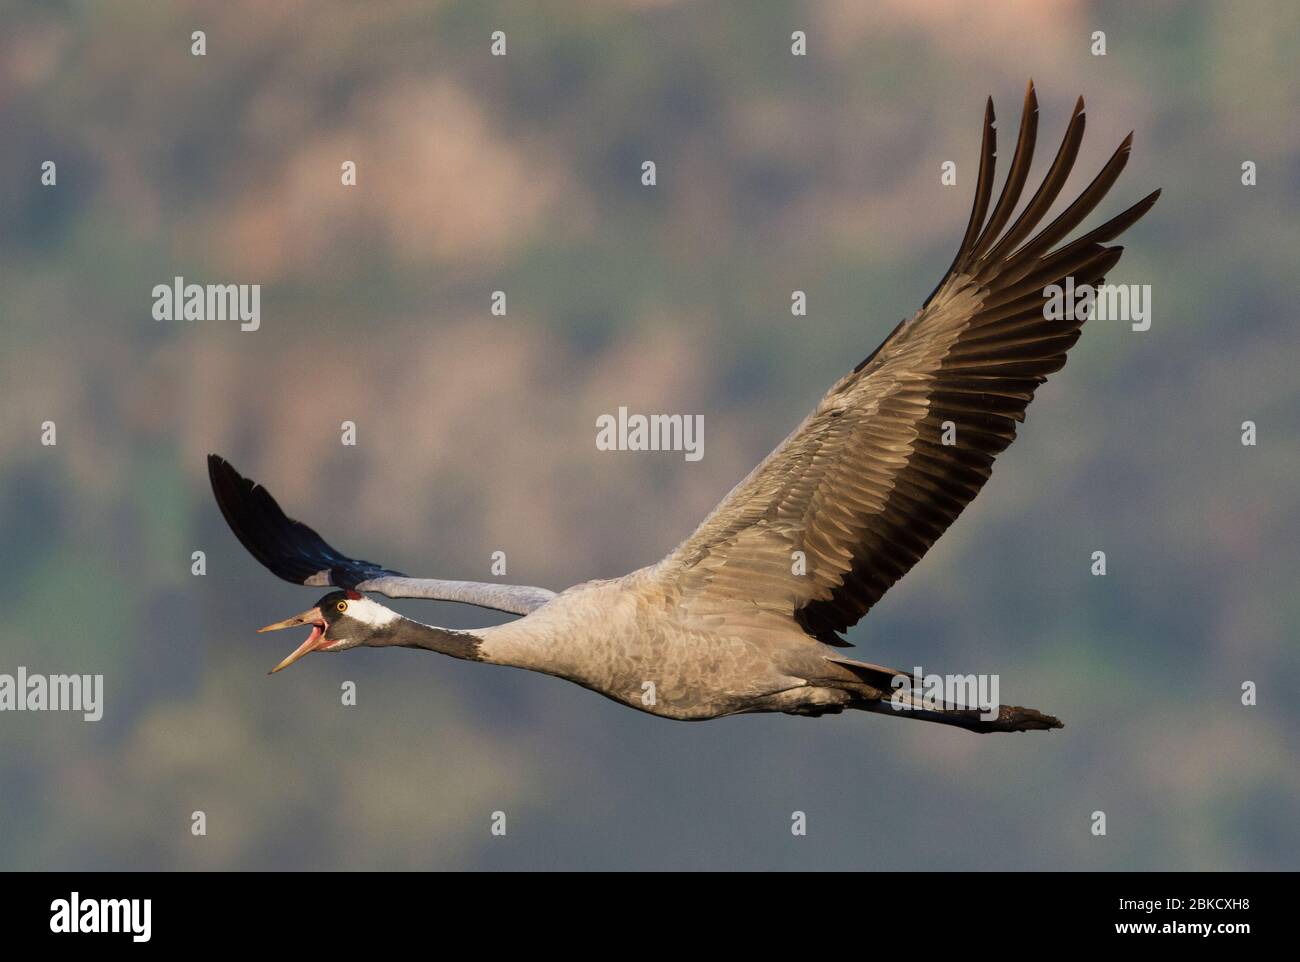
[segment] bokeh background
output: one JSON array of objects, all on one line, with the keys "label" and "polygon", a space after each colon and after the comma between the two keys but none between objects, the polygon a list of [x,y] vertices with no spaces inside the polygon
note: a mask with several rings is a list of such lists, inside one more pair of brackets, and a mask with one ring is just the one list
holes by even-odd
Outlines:
[{"label": "bokeh background", "polygon": [[[104,673],[104,720],[54,713],[0,714],[0,867],[22,869],[719,868],[1295,869],[1300,856],[1297,675],[1297,203],[1300,199],[1300,8],[1293,3],[839,2],[809,3],[249,3],[0,2],[0,585],[0,671]],[[850,635],[860,658],[939,672],[1000,672],[1003,700],[1059,713],[1065,731],[991,738],[856,713],[814,720],[764,715],[685,725],[634,713],[562,681],[410,651],[356,651],[265,674],[297,640],[253,631],[316,600],[261,569],[225,529],[207,488],[203,455],[220,451],[343,549],[416,574],[488,580],[491,552],[507,552],[509,580],[558,588],[656,561],[933,287],[950,260],[970,207],[984,97],[993,94],[1007,141],[1029,76],[1040,88],[1040,173],[1080,92],[1088,99],[1088,130],[1072,188],[1082,187],[1130,128],[1137,131],[1131,164],[1092,224],[1162,185],[1162,202],[1124,241],[1130,250],[1110,281],[1154,286],[1152,330],[1097,321],[1040,396],[985,491],[922,563]],[[618,408],[705,414],[705,457],[597,452],[594,418]],[[262,330],[225,322],[154,322],[150,289],[178,274],[193,282],[262,284]],[[457,627],[493,620],[468,608],[401,602],[407,614]],[[507,31],[508,56],[487,56],[494,29]],[[808,291],[809,316],[790,316],[793,289]],[[794,29],[808,31],[809,56],[789,55]],[[939,186],[942,161],[958,163],[958,187]],[[1242,681],[1259,684],[1259,706],[1241,707]],[[657,161],[658,187],[639,185],[644,159]],[[1109,575],[1089,575],[1092,551],[1107,551]],[[358,187],[340,186],[342,161],[358,163]],[[38,183],[45,159],[58,162],[57,188]],[[1240,185],[1242,161],[1258,163],[1258,187]],[[495,289],[508,292],[508,316],[489,315]],[[342,420],[357,422],[358,446],[340,445]],[[1258,446],[1240,444],[1242,421],[1258,422]],[[357,682],[358,706],[341,707],[340,684]],[[489,835],[494,810],[508,813],[508,836]],[[39,444],[43,420],[57,422],[57,447]],[[190,575],[191,551],[207,552],[207,576]],[[809,835],[791,836],[793,810],[807,812]],[[1093,811],[1107,812],[1108,836],[1089,834]],[[190,834],[192,811],[207,813],[207,837]],[[190,32],[202,29],[208,54],[190,56]],[[1096,29],[1107,32],[1107,56],[1089,53]]]}]

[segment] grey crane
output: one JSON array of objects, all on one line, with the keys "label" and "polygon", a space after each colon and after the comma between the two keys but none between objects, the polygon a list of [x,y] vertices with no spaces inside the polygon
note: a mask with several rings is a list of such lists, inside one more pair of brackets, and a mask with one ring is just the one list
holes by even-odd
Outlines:
[{"label": "grey crane", "polygon": [[[995,456],[1010,444],[1038,385],[1063,366],[1084,319],[1048,319],[1044,305],[1048,285],[1099,285],[1121,256],[1121,246],[1106,246],[1154,206],[1158,190],[1099,227],[1059,247],[1112,187],[1130,155],[1131,132],[1085,190],[1044,228],[1039,226],[1062,189],[1075,160],[1085,127],[1083,100],[1078,99],[1060,148],[1037,189],[1012,222],[1031,165],[1039,113],[1030,81],[1009,174],[990,213],[997,142],[992,98],[987,102],[974,204],[962,242],[948,271],[917,313],[901,322],[878,348],[831,387],[811,414],[718,505],[690,536],[660,562],[621,577],[578,584],[557,594],[544,588],[414,578],[340,554],[308,526],[288,518],[269,493],[211,454],[209,476],[221,512],[242,544],[273,573],[296,583],[337,588],[304,613],[261,630],[311,625],[309,638],[273,670],[278,671],[310,652],[399,645],[550,674],[576,683],[630,707],[670,719],[701,720],[741,713],[776,712],[815,716],[849,708],[947,724],[978,732],[1041,730],[1062,727],[1059,719],[1032,709],[999,704],[990,710],[928,698],[901,682],[907,674],[844,656],[843,635],[923,556],[988,480]],[[364,593],[455,601],[523,616],[505,624],[465,632],[417,623],[367,598]]]}]

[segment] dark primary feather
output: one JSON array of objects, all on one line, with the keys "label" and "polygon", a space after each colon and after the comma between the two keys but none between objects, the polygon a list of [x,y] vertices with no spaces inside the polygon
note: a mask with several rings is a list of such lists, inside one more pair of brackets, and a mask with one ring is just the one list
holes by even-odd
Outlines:
[{"label": "dark primary feather", "polygon": [[[997,138],[991,99],[986,109],[976,193],[966,233],[947,273],[918,313],[900,324],[883,344],[829,391],[815,411],[739,485],[664,563],[664,573],[681,591],[683,609],[713,613],[722,597],[758,608],[789,612],[813,636],[834,645],[927,551],[985,484],[995,458],[1012,440],[1038,385],[1065,363],[1066,351],[1079,338],[1082,319],[1051,321],[1044,319],[1044,288],[1073,276],[1076,285],[1101,284],[1123,249],[1104,246],[1148,211],[1159,195],[1159,190],[1072,243],[1052,251],[1091,212],[1114,183],[1129,157],[1131,134],[1080,196],[1049,224],[1033,234],[1063,188],[1078,152],[1085,121],[1080,97],[1054,161],[1019,217],[1003,232],[1026,184],[1037,126],[1037,100],[1030,83],[1010,172],[990,214]],[[941,443],[943,421],[956,425],[956,445]],[[791,571],[795,551],[806,557],[806,574]]]},{"label": "dark primary feather", "polygon": [[[216,501],[230,528],[244,547],[261,563],[279,577],[297,584],[329,585],[351,589],[368,580],[383,576],[405,576],[370,562],[349,558],[330,546],[310,527],[286,516],[276,501],[265,488],[242,476],[225,460],[211,453],[208,457],[209,476]],[[328,572],[328,580],[312,579],[321,572]]]}]

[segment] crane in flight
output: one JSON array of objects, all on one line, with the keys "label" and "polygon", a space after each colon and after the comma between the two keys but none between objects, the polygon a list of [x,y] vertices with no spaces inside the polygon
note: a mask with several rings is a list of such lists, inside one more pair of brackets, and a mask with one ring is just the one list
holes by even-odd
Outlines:
[{"label": "crane in flight", "polygon": [[[832,386],[809,416],[727,495],[689,537],[660,562],[618,578],[586,582],[557,593],[538,587],[415,578],[340,554],[305,524],[288,518],[271,495],[214,454],[208,458],[211,486],[224,518],[245,548],[278,577],[303,585],[335,588],[305,612],[260,630],[310,626],[310,636],[272,671],[278,671],[311,652],[394,646],[426,649],[463,659],[522,668],[563,678],[636,709],[671,719],[702,720],[742,713],[775,712],[814,716],[856,709],[951,725],[978,732],[1042,730],[1063,727],[1059,719],[1036,710],[1002,704],[987,710],[928,699],[898,684],[907,674],[844,656],[844,635],[926,552],[988,481],[995,457],[1010,444],[1038,385],[1063,366],[1087,314],[1048,319],[1044,306],[1051,285],[1100,285],[1124,248],[1107,245],[1154,206],[1159,190],[1079,238],[1062,244],[1111,188],[1130,156],[1131,132],[1084,191],[1046,226],[1039,227],[1072,170],[1085,128],[1084,100],[1078,99],[1060,146],[1041,183],[1013,221],[1033,158],[1039,107],[1030,81],[1008,175],[991,210],[997,137],[992,99],[986,105],[975,199],[965,234],[950,268],[916,314],[900,323],[881,345]],[[459,602],[523,616],[505,624],[466,631],[419,624],[376,602],[365,594]]]}]

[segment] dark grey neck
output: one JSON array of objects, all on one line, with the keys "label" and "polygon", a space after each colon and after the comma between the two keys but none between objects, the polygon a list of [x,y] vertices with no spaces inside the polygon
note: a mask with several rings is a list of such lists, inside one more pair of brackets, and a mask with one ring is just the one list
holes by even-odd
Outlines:
[{"label": "dark grey neck", "polygon": [[401,617],[385,634],[383,644],[397,646],[430,650],[461,659],[476,661],[483,660],[480,651],[481,639],[470,632],[431,626]]}]

